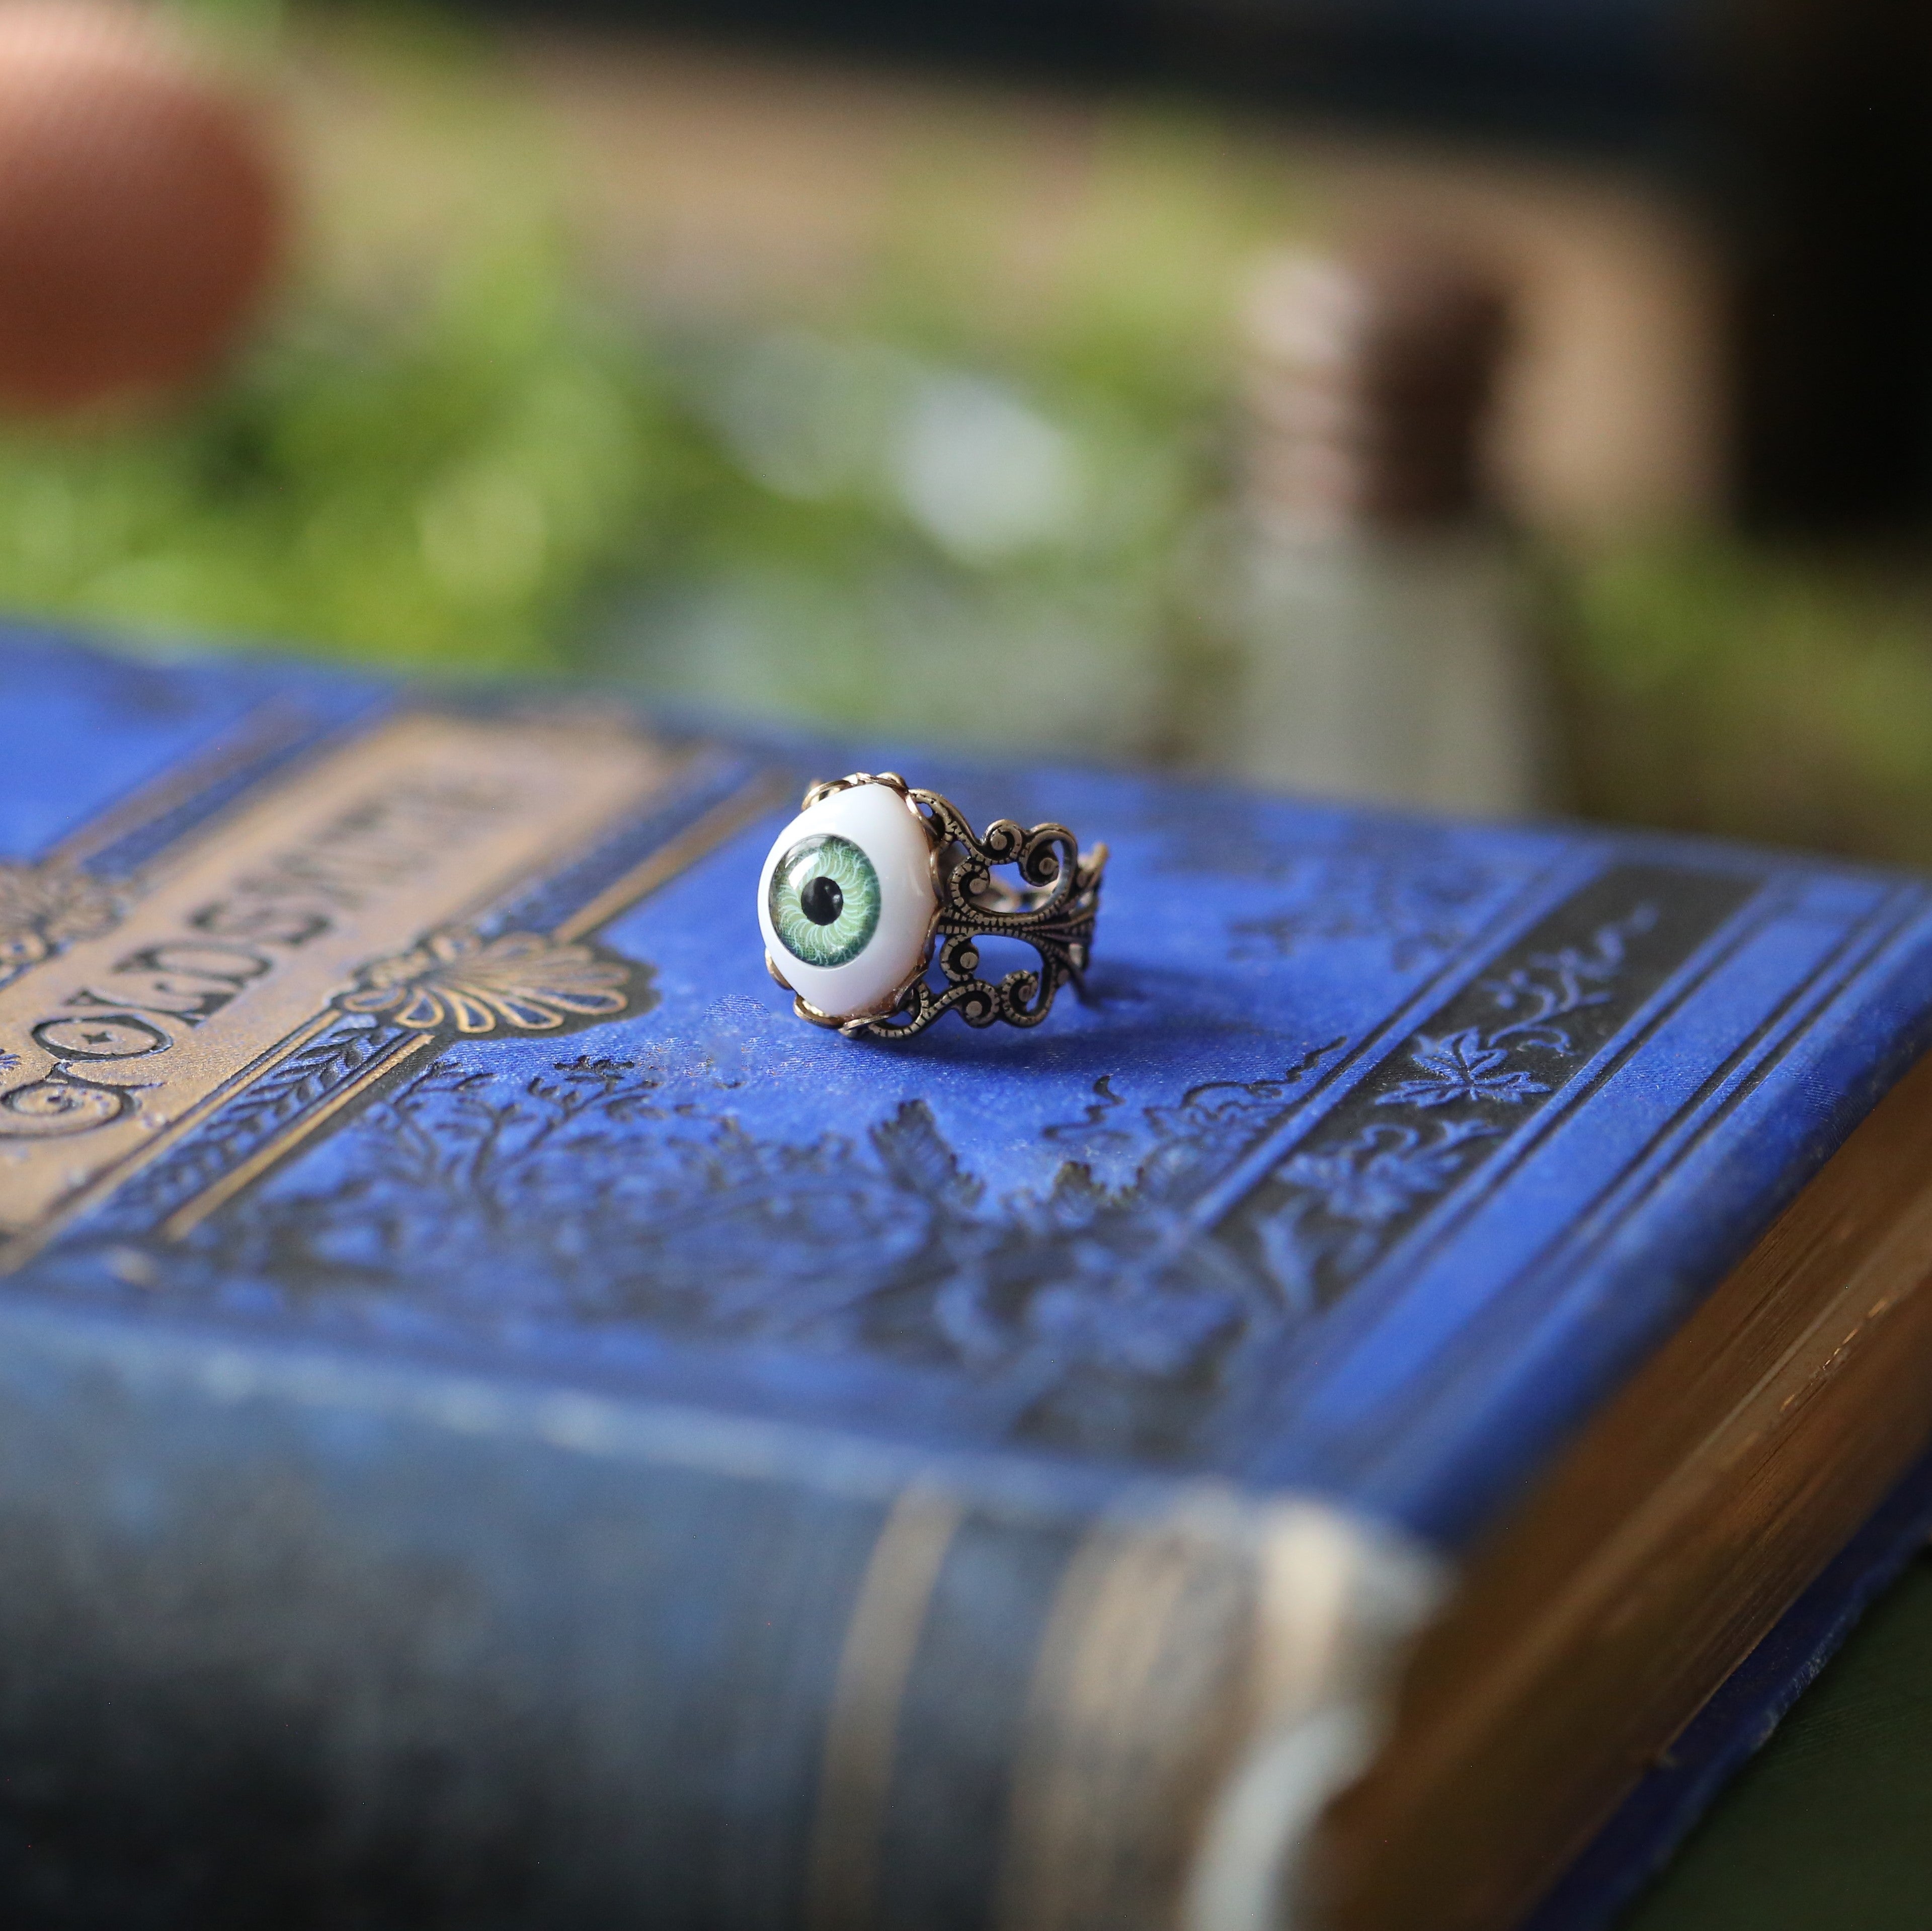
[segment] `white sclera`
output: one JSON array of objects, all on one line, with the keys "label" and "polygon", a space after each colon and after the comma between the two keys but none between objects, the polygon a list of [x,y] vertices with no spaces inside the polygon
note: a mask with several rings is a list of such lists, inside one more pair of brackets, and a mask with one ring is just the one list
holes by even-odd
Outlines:
[{"label": "white sclera", "polygon": [[[923,954],[937,901],[930,862],[931,844],[923,826],[907,802],[889,787],[870,783],[833,793],[794,818],[776,838],[762,868],[758,888],[758,916],[767,953],[794,990],[812,1006],[832,1018],[848,1018],[878,1010],[912,974]],[[880,910],[874,934],[862,954],[838,967],[815,967],[799,959],[781,943],[772,924],[768,902],[772,875],[781,860],[801,839],[821,833],[836,835],[856,845],[872,862],[880,883]]]}]

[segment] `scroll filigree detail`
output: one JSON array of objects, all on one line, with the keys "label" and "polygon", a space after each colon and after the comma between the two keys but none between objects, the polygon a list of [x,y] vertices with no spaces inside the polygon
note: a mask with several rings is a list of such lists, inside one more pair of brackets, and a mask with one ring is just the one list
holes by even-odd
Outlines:
[{"label": "scroll filigree detail", "polygon": [[0,985],[64,949],[68,944],[110,931],[123,916],[122,894],[80,868],[56,862],[0,862]]},{"label": "scroll filigree detail", "polygon": [[506,1030],[526,1033],[556,1031],[573,1018],[611,1018],[626,1009],[628,967],[599,956],[589,944],[559,942],[536,933],[512,932],[487,940],[470,930],[456,929],[434,933],[412,949],[364,967],[356,988],[335,1001],[344,1012],[380,1016],[412,1032],[448,1031],[473,1036]]},{"label": "scroll filigree detail", "polygon": [[[872,783],[898,791],[918,814],[932,844],[937,903],[928,945],[917,969],[882,1012],[842,1020],[819,1012],[794,992],[794,1006],[800,1016],[854,1037],[897,1041],[917,1035],[951,1011],[977,1029],[1000,1022],[1030,1028],[1045,1020],[1060,988],[1070,983],[1080,993],[1089,962],[1108,847],[1081,853],[1075,835],[1064,826],[1048,822],[1028,829],[1010,819],[997,819],[979,835],[953,803],[937,793],[910,786],[898,773],[857,774],[814,785],[805,795],[803,810],[840,790]],[[995,983],[979,977],[980,940],[989,937],[1015,939],[1032,948],[1040,961],[1036,969],[1015,969]],[[1022,883],[1015,888],[994,878],[994,867],[1015,868]],[[935,962],[946,983],[935,989],[926,976]],[[775,964],[772,976],[791,991]]]}]

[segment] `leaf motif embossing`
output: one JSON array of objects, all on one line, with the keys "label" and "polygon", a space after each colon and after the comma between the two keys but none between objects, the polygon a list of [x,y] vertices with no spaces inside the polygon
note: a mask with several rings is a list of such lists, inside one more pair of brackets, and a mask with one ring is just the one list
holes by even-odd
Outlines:
[{"label": "leaf motif embossing", "polygon": [[1432,1108],[1456,1102],[1492,1101],[1513,1105],[1551,1090],[1521,1069],[1508,1069],[1508,1049],[1486,1044],[1479,1029],[1466,1029],[1441,1038],[1419,1036],[1410,1061],[1422,1075],[1379,1097],[1378,1105],[1412,1105]]},{"label": "leaf motif embossing", "polygon": [[1472,1139],[1490,1136],[1498,1130],[1478,1120],[1416,1127],[1377,1123],[1344,1145],[1292,1155],[1280,1169],[1281,1177],[1310,1196],[1328,1216],[1362,1225],[1378,1226],[1405,1213],[1419,1199],[1441,1192],[1454,1180],[1461,1165],[1456,1150]]},{"label": "leaf motif embossing", "polygon": [[[1693,921],[1678,909],[1647,942],[1652,883],[1612,873],[1553,909],[1480,979],[1448,987],[1424,1024],[1374,1057],[1351,1060],[1342,1039],[1310,1045],[1277,1074],[1201,1083],[1173,1097],[1138,1091],[1131,1057],[1088,1079],[1004,1169],[1010,1140],[952,1137],[944,1081],[844,1122],[762,1098],[773,1080],[802,1093],[811,1059],[788,1021],[735,997],[626,1058],[461,1050],[425,1066],[400,1015],[474,970],[480,943],[417,953],[358,988],[386,1015],[352,1013],[264,1083],[262,1129],[352,1079],[370,1098],[340,1112],[326,1159],[296,1162],[172,1240],[152,1237],[153,1222],[86,1227],[38,1264],[94,1294],[110,1291],[135,1241],[142,1291],[230,1313],[524,1346],[596,1362],[664,1361],[689,1344],[715,1365],[743,1344],[760,1400],[786,1384],[907,1404],[931,1399],[974,1437],[1169,1462],[1215,1453],[1228,1415],[1265,1406],[1293,1340],[1371,1271],[1435,1240],[1507,1147],[1560,1095],[1744,895],[1726,883]],[[398,1083],[373,1084],[393,1053]]]}]

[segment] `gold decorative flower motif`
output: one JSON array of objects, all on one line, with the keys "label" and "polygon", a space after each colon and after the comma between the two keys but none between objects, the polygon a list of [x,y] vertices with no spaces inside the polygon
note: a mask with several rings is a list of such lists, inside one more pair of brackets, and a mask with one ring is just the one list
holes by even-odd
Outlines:
[{"label": "gold decorative flower motif", "polygon": [[435,933],[417,947],[362,968],[358,987],[336,1002],[345,1011],[385,1016],[392,1023],[420,1032],[449,1028],[465,1035],[487,1034],[502,1029],[532,1033],[556,1030],[570,1016],[613,1016],[626,1010],[628,970],[622,964],[598,957],[589,946],[558,943],[536,933],[513,932],[486,941],[468,930]]},{"label": "gold decorative flower motif", "polygon": [[109,886],[79,868],[57,862],[37,864],[0,861],[0,983],[58,952],[70,943],[106,932],[119,920],[123,908],[121,896]]}]

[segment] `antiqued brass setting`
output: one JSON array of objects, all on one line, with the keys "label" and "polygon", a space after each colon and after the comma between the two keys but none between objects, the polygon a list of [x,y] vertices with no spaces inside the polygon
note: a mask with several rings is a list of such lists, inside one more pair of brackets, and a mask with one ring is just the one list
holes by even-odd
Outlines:
[{"label": "antiqued brass setting", "polygon": [[[914,969],[873,1009],[840,1017],[818,1009],[797,991],[766,947],[766,966],[773,980],[792,994],[797,1016],[852,1038],[899,1041],[920,1033],[950,1011],[977,1029],[999,1022],[1029,1028],[1045,1020],[1061,986],[1071,984],[1079,994],[1089,963],[1108,848],[1103,843],[1083,853],[1070,829],[1052,822],[1026,829],[1012,820],[998,819],[978,835],[956,805],[939,793],[910,786],[898,773],[858,773],[813,784],[803,796],[802,812],[838,793],[863,785],[879,785],[898,794],[924,830],[929,844],[933,907],[924,949]],[[978,977],[980,939],[1010,937],[1030,946],[1040,958],[1039,968],[1014,970],[995,984]],[[1012,865],[1022,883],[1012,886],[993,878],[993,867]],[[946,983],[936,989],[926,976],[935,962]]]}]

